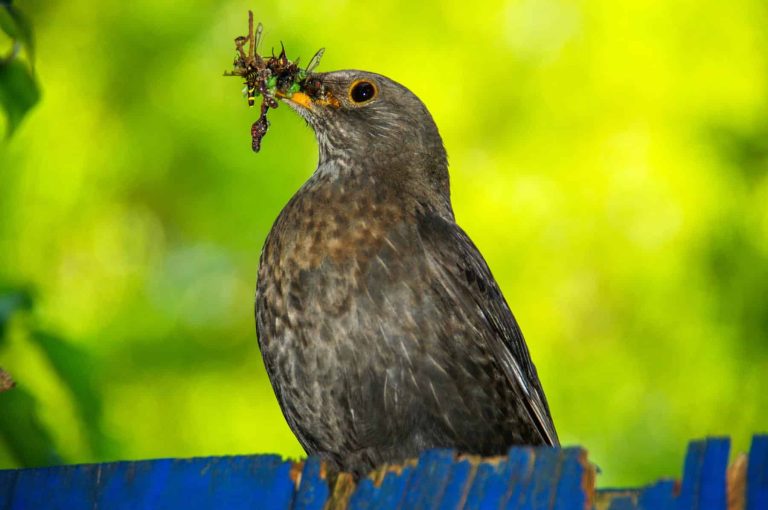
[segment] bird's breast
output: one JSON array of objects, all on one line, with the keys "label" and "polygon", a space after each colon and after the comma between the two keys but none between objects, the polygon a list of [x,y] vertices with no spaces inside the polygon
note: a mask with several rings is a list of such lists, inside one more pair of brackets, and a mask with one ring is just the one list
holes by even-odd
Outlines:
[{"label": "bird's breast", "polygon": [[379,249],[393,227],[404,220],[405,211],[400,203],[363,186],[356,186],[350,189],[341,185],[326,184],[301,190],[287,205],[276,222],[265,249],[271,250],[275,262],[298,269],[314,269],[327,261],[339,265],[352,261],[363,266]]},{"label": "bird's breast", "polygon": [[297,193],[280,214],[265,244],[259,271],[257,313],[261,313],[265,324],[260,327],[261,343],[273,341],[307,343],[306,333],[312,331],[321,338],[335,333],[321,331],[323,326],[344,315],[349,315],[355,301],[375,291],[376,282],[370,277],[387,278],[387,267],[395,263],[394,257],[381,255],[390,252],[391,236],[406,224],[406,212],[397,200],[365,186],[316,185],[308,184]]}]

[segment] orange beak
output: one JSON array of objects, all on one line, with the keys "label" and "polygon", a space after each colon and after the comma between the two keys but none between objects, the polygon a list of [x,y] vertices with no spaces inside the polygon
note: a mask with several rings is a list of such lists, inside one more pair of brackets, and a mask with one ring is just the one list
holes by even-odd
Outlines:
[{"label": "orange beak", "polygon": [[296,92],[289,96],[283,96],[288,99],[308,109],[312,109],[312,101],[308,95],[304,93],[300,92]]},{"label": "orange beak", "polygon": [[303,92],[295,92],[289,96],[278,92],[278,97],[287,99],[307,109],[312,110],[314,105],[325,106],[330,106],[338,109],[341,105],[338,99],[329,94],[326,98],[313,99]]}]

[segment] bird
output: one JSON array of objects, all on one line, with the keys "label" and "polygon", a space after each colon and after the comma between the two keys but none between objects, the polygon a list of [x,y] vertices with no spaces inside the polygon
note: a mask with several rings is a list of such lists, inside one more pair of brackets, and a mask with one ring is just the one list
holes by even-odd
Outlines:
[{"label": "bird", "polygon": [[548,404],[521,330],[483,256],[462,228],[457,225],[451,203],[447,156],[438,128],[423,102],[406,87],[382,75],[357,70],[314,73],[305,90],[280,97],[312,127],[320,150],[317,168],[279,213],[263,245],[258,270],[255,311],[258,341],[264,364],[284,417],[308,455],[318,455],[332,469],[350,473],[359,478],[379,466],[417,457],[424,449],[443,448],[487,456],[505,454],[512,445],[560,445]]}]

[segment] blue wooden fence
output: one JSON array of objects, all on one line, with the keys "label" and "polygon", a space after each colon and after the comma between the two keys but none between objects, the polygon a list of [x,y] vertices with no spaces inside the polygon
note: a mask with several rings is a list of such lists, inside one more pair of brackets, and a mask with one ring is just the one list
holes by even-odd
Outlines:
[{"label": "blue wooden fence", "polygon": [[271,455],[154,460],[0,471],[0,510],[55,509],[69,510],[90,509],[291,509],[296,510],[333,509],[427,509],[624,510],[768,510],[768,435],[754,437],[748,458],[740,457],[728,468],[729,439],[715,438],[691,443],[686,456],[682,481],[664,480],[640,489],[594,490],[595,471],[581,448],[512,448],[506,457],[487,459],[459,456],[448,450],[427,451],[416,461],[400,466],[386,466],[355,485],[349,476],[340,475],[331,489],[325,478],[325,467],[315,457],[296,464]]}]

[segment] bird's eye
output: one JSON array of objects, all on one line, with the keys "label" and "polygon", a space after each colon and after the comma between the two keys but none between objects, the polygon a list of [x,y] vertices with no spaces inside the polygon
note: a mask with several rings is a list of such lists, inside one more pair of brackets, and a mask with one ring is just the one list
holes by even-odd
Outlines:
[{"label": "bird's eye", "polygon": [[351,100],[355,103],[364,103],[374,98],[378,93],[376,86],[371,82],[363,80],[359,80],[354,82],[350,88],[349,95]]}]

